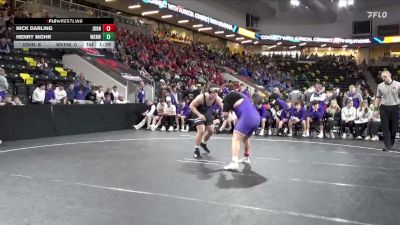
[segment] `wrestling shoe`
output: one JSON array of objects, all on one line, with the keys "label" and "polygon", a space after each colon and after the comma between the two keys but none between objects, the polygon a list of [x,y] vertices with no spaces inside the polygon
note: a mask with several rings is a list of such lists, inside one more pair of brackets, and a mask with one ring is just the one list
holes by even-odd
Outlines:
[{"label": "wrestling shoe", "polygon": [[236,171],[240,170],[239,169],[239,167],[238,162],[234,162],[232,161],[231,163],[225,166],[224,167],[225,170]]},{"label": "wrestling shoe", "polygon": [[210,153],[210,150],[208,148],[206,143],[201,143],[200,145],[203,149],[205,151],[208,153]]},{"label": "wrestling shoe", "polygon": [[250,164],[250,158],[248,157],[244,157],[240,159],[239,162],[245,164]]},{"label": "wrestling shoe", "polygon": [[198,159],[202,158],[202,155],[201,157],[200,152],[198,148],[196,148],[193,154],[193,158]]}]

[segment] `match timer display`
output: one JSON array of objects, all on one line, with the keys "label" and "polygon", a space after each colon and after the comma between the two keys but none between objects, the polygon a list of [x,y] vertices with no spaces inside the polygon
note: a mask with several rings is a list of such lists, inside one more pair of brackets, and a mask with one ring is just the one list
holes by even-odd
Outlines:
[{"label": "match timer display", "polygon": [[38,18],[15,18],[15,35],[14,48],[114,48],[115,35],[116,27],[112,18],[56,18],[52,19]]}]

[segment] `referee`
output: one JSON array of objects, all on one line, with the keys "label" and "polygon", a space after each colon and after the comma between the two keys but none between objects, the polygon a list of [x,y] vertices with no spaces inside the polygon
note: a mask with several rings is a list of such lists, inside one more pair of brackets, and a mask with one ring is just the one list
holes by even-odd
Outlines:
[{"label": "referee", "polygon": [[400,92],[400,82],[395,81],[393,80],[389,71],[382,71],[381,76],[383,82],[379,84],[377,88],[377,92],[375,102],[375,109],[380,109],[381,125],[383,132],[384,147],[383,151],[390,151],[394,143],[399,123],[399,110],[400,100],[399,96]]}]

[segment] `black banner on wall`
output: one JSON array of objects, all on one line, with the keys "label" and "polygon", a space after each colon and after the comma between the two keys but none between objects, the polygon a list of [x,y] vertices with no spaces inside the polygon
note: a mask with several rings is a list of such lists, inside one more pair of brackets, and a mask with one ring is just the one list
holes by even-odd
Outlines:
[{"label": "black banner on wall", "polygon": [[0,139],[5,141],[14,140],[40,138],[67,135],[90,133],[121,130],[126,129],[130,129],[132,125],[138,123],[142,118],[141,114],[147,109],[144,104],[119,104],[114,105],[57,105],[53,106],[49,105],[8,106],[0,106]]}]

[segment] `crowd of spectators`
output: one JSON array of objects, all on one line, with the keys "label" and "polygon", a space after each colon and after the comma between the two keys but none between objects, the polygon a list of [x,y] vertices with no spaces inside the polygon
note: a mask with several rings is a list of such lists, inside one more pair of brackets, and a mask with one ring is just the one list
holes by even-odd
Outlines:
[{"label": "crowd of spectators", "polygon": [[[84,75],[81,73],[73,83],[66,85],[63,83],[59,83],[55,85],[51,82],[45,83],[38,83],[32,94],[31,99],[31,104],[125,104],[129,102],[117,91],[118,87],[108,88],[105,91],[102,86],[91,86],[89,81],[86,80]],[[0,75],[0,106],[7,105],[23,105],[18,96],[12,96],[7,93],[8,87],[7,79],[2,75]],[[5,70],[0,69],[0,74]]]},{"label": "crowd of spectators", "polygon": [[[283,95],[278,87],[273,88],[272,93],[266,94],[258,88],[251,94],[244,84],[236,86],[232,82],[228,82],[223,86],[231,84],[238,92],[242,92],[250,97],[255,94],[263,96],[263,103],[253,105],[260,112],[261,122],[257,135],[264,136],[264,135],[293,136],[296,132],[297,136],[307,137],[314,136],[320,138],[334,138],[339,137],[343,138],[371,140],[375,141],[379,140],[378,134],[380,127],[380,120],[379,113],[373,112],[373,105],[374,97],[369,94],[368,89],[361,90],[361,85],[350,85],[347,91],[340,95],[337,88],[329,88],[317,83],[305,91],[293,90],[287,96]],[[154,104],[151,100],[146,100],[147,110],[143,115],[144,119],[138,124],[134,124],[135,129],[139,129],[147,125],[147,129],[154,131],[160,128],[161,131],[189,131],[191,112],[187,106],[198,95],[207,90],[207,86],[188,85],[182,82],[165,81],[161,79],[157,86],[158,101]],[[236,115],[232,115],[226,120],[221,117],[221,109],[213,106],[212,111],[218,132],[233,131]],[[221,97],[228,93],[225,88],[221,88]]]}]

